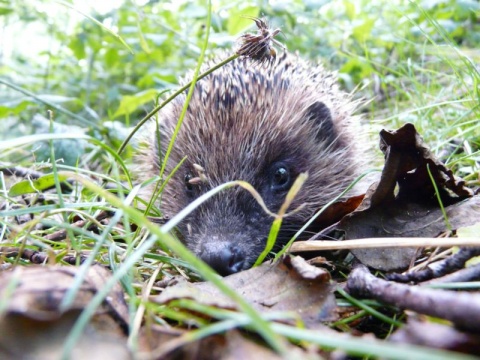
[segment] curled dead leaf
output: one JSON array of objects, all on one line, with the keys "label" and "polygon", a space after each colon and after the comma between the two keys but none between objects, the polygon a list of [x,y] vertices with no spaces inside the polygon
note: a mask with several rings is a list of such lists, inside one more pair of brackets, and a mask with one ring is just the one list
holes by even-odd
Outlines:
[{"label": "curled dead leaf", "polygon": [[[381,130],[380,147],[386,158],[385,164],[379,183],[370,188],[358,209],[343,218],[337,227],[345,231],[346,239],[355,239],[379,237],[434,237],[444,232],[451,226],[453,229],[475,223],[480,215],[480,204],[477,198],[470,198],[474,193],[465,186],[465,182],[457,177],[439,161],[432,154],[412,124],[406,124],[396,131]],[[387,271],[406,269],[417,254],[416,248],[392,248],[390,249],[356,249],[351,252],[364,264],[376,269]],[[439,195],[446,210],[448,222],[444,217],[437,198],[437,194],[430,178],[429,171],[437,186]],[[398,183],[398,193],[394,192]]]}]

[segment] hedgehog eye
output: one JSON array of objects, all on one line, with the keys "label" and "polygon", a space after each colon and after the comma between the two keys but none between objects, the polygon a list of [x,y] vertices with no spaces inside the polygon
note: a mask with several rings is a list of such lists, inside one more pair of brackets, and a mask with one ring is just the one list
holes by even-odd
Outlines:
[{"label": "hedgehog eye", "polygon": [[184,178],[184,181],[186,188],[188,194],[191,195],[193,194],[194,187],[192,183],[190,183],[190,180],[194,178],[193,177],[191,174],[186,174]]},{"label": "hedgehog eye", "polygon": [[271,186],[272,190],[279,192],[279,191],[283,191],[288,190],[291,184],[291,175],[288,167],[283,164],[279,164],[272,169],[272,173]]}]

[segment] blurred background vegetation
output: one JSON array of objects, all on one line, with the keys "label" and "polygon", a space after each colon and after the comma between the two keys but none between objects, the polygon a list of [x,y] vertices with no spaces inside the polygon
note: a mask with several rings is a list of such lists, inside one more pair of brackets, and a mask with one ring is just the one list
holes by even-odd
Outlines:
[{"label": "blurred background vegetation", "polygon": [[[167,89],[176,88],[179,79],[195,67],[205,33],[207,6],[205,1],[130,1],[126,0],[88,1],[0,0],[0,141],[23,135],[49,131],[47,109],[54,109],[55,132],[88,133],[116,149],[130,127],[152,109],[158,94]],[[213,2],[212,27],[208,51],[211,55],[221,47],[231,54],[237,37],[247,30],[254,30],[254,22],[241,16],[266,17],[273,28],[280,28],[283,32],[277,39],[286,45],[288,50],[337,71],[343,88],[370,102],[361,109],[368,127],[374,133],[381,127],[394,128],[408,121],[413,122],[437,153],[451,143],[472,155],[457,168],[469,174],[478,170],[477,166],[480,132],[478,122],[480,115],[479,67],[480,51],[480,3],[474,0],[374,1],[367,0],[249,1],[218,0]],[[56,154],[72,165],[88,151],[90,145],[78,141],[67,143],[56,142]],[[0,161],[32,162],[31,150],[13,153]],[[36,162],[48,159],[49,149],[34,148]]]}]

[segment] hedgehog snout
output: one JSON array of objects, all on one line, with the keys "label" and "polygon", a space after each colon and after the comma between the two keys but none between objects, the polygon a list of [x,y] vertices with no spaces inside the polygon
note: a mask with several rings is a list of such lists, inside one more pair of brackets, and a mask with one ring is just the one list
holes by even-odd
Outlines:
[{"label": "hedgehog snout", "polygon": [[227,242],[207,242],[201,247],[199,256],[204,261],[222,276],[226,276],[238,272],[242,270],[245,263],[245,253],[238,245]]}]

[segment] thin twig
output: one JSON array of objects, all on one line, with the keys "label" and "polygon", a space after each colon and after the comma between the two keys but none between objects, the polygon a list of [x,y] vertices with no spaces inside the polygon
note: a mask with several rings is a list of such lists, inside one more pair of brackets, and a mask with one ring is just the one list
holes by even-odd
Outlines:
[{"label": "thin twig", "polygon": [[368,238],[351,240],[337,241],[317,240],[319,241],[299,241],[292,244],[290,251],[295,252],[300,252],[334,250],[347,250],[356,249],[379,248],[412,247],[434,247],[469,246],[480,247],[480,237],[476,238],[418,238]]},{"label": "thin twig", "polygon": [[468,330],[478,332],[480,331],[480,294],[458,291],[458,292],[436,289],[431,289],[417,286],[413,286],[391,282],[377,278],[370,273],[365,265],[357,265],[350,274],[347,283],[347,291],[354,296],[358,296],[372,298],[400,308],[412,310],[418,313],[424,314],[448,320],[454,323],[457,327]]}]

